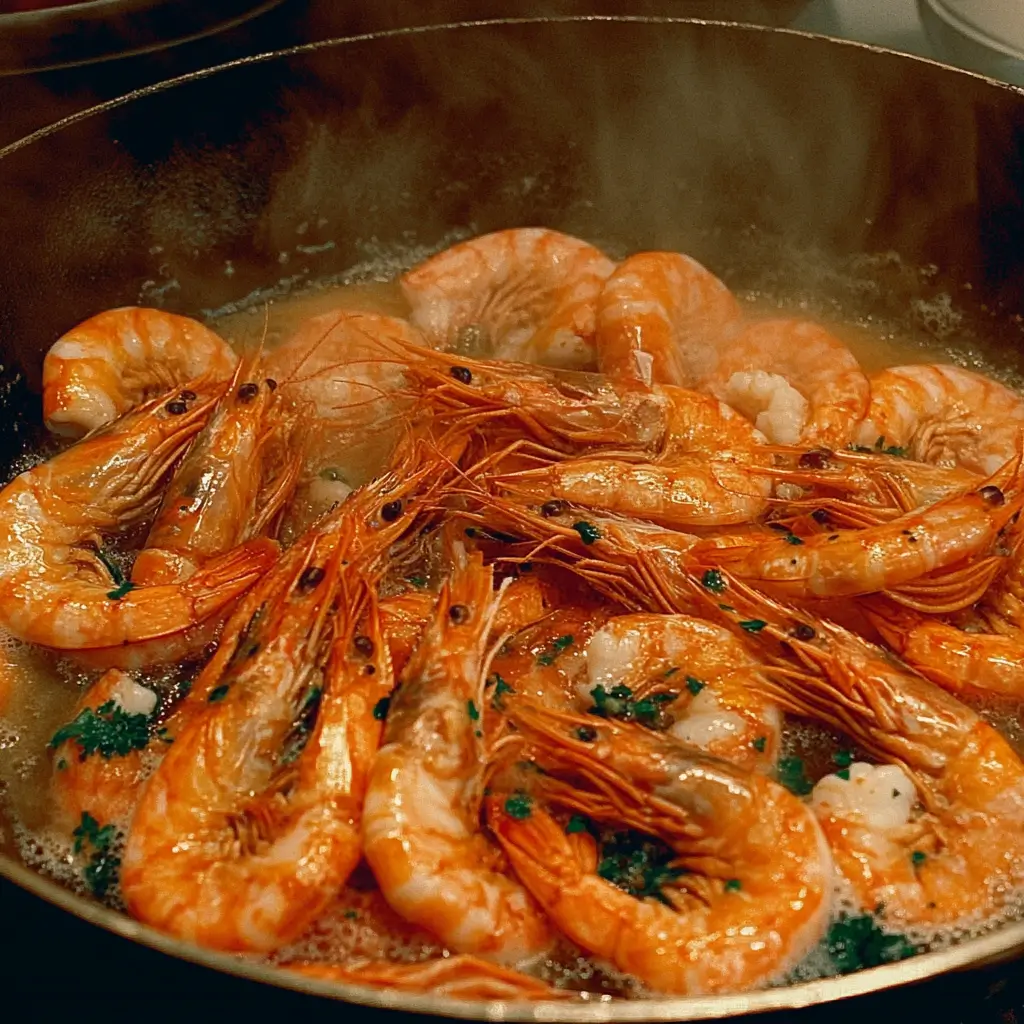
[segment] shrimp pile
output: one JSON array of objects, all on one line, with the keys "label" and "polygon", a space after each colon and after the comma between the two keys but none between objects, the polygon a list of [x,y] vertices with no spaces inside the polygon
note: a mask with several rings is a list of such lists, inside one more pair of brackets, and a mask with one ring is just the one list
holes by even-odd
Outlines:
[{"label": "shrimp pile", "polygon": [[[65,838],[85,889],[148,925],[201,946],[261,957],[296,976],[486,1002],[572,1001],[735,992],[889,962],[1017,915],[1024,883],[1024,759],[987,710],[1024,700],[1024,398],[955,365],[898,365],[869,376],[829,326],[797,318],[758,319],[713,273],[683,253],[639,252],[618,263],[589,243],[544,228],[499,231],[455,245],[404,274],[387,315],[355,306],[317,312],[274,347],[229,344],[212,326],[147,308],[104,311],[57,339],[44,363],[44,421],[72,443],[0,490],[0,626],[10,638],[59,655],[85,681],[49,742],[49,825]],[[795,735],[815,735],[831,746],[832,762],[796,758]]]}]

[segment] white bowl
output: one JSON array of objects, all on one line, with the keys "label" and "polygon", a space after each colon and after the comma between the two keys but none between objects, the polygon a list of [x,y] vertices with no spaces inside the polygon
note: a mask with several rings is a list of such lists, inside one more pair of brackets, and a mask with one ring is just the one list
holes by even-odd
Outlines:
[{"label": "white bowl", "polygon": [[930,42],[941,60],[1015,85],[1024,86],[1024,4],[1019,0],[918,0],[919,13]]}]

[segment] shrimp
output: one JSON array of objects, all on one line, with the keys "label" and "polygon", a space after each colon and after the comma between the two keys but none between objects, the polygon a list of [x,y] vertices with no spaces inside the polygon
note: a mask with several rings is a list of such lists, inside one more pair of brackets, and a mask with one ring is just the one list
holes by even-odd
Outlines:
[{"label": "shrimp", "polygon": [[1018,699],[1024,696],[1024,637],[963,630],[936,618],[920,614],[878,597],[862,603],[862,610],[889,647],[920,674],[945,690],[954,694],[985,695]]},{"label": "shrimp", "polygon": [[0,568],[0,624],[20,639],[61,650],[94,650],[177,636],[227,609],[277,557],[277,544],[267,539],[253,540],[211,561],[184,583],[136,587],[121,581],[102,554],[101,539],[135,525],[157,504],[162,480],[207,418],[222,389],[195,383],[192,404],[155,398],[49,460],[19,475],[0,492],[0,544],[6,556]]},{"label": "shrimp", "polygon": [[[1019,879],[1024,846],[1024,763],[1000,733],[954,696],[890,661],[881,650],[835,625],[779,603],[734,581],[727,592],[739,615],[755,615],[764,625],[755,636],[771,651],[784,639],[791,654],[765,681],[765,690],[788,712],[809,717],[846,734],[885,765],[896,766],[904,777],[881,807],[848,791],[855,785],[852,768],[848,787],[839,778],[816,800],[816,810],[838,865],[864,909],[883,905],[887,922],[909,925],[946,925],[969,919],[977,921],[997,911]],[[903,799],[913,790],[916,799]]]},{"label": "shrimp", "polygon": [[893,367],[880,372],[871,379],[871,401],[864,420],[860,426],[858,440],[862,445],[874,445],[877,439],[884,439],[884,443],[904,447],[915,459],[944,466],[958,466],[985,475],[993,473],[1016,454],[1024,424],[1024,398],[993,380],[957,366],[942,363]]},{"label": "shrimp", "polygon": [[520,878],[555,923],[572,941],[661,992],[693,995],[753,988],[781,977],[813,948],[828,926],[833,868],[827,845],[810,809],[783,787],[763,775],[752,774],[639,726],[557,713],[517,700],[508,713],[531,740],[531,752],[544,773],[534,777],[537,794],[603,823],[623,824],[666,840],[677,856],[676,888],[662,890],[660,899],[638,899],[599,876],[597,844],[587,831],[565,830],[536,800],[526,808],[495,795],[487,802],[488,821]]},{"label": "shrimp", "polygon": [[401,279],[402,291],[411,309],[410,322],[422,331],[431,345],[457,352],[482,352],[497,358],[581,369],[593,365],[597,299],[615,264],[596,248],[577,239],[548,229],[527,228],[498,231],[455,245],[407,272]]},{"label": "shrimp", "polygon": [[229,391],[218,404],[206,426],[196,438],[171,480],[142,550],[135,559],[130,579],[139,584],[180,583],[192,576],[205,562],[264,532],[293,492],[299,468],[294,456],[284,461],[270,487],[261,487],[264,462],[277,432],[288,428],[280,420],[280,409],[270,382],[240,381],[255,376],[255,360],[240,361]]},{"label": "shrimp", "polygon": [[[697,543],[689,551],[695,565],[728,570],[735,576],[758,583],[779,596],[794,600],[852,596],[894,590],[929,574],[990,554],[1024,504],[1024,493],[1021,489],[1021,460],[1019,455],[981,486],[873,527],[859,530],[846,530],[804,538],[787,535],[771,540],[752,538],[750,543],[721,547],[716,540]],[[951,603],[949,610],[974,602],[980,595],[974,588]],[[992,580],[988,576],[981,590]],[[968,577],[971,586],[978,582]]]},{"label": "shrimp", "polygon": [[620,264],[604,285],[597,304],[597,356],[600,372],[618,379],[693,387],[699,382],[695,367],[702,368],[713,359],[720,339],[742,315],[737,301],[724,284],[693,259],[682,254],[667,252],[646,252],[633,255]]},{"label": "shrimp", "polygon": [[311,978],[410,992],[428,993],[443,998],[506,1002],[567,999],[575,997],[577,993],[556,989],[544,982],[513,970],[470,955],[457,955],[415,963],[394,963],[359,960],[345,964],[309,963],[296,962],[284,964],[284,968]]},{"label": "shrimp", "polygon": [[[56,734],[53,742],[54,770],[51,779],[51,790],[59,815],[65,822],[77,824],[86,811],[98,821],[127,823],[134,809],[139,787],[146,774],[146,747],[150,740],[150,724],[159,701],[154,691],[135,682],[130,675],[117,669],[111,669],[100,677],[77,702],[72,722]],[[88,737],[90,721],[97,724],[111,723],[108,743],[85,744],[82,737]]]},{"label": "shrimp", "polygon": [[759,659],[726,628],[686,615],[634,614],[612,618],[594,633],[586,649],[586,676],[576,686],[580,698],[587,707],[600,686],[598,710],[622,694],[636,706],[645,705],[666,718],[666,732],[682,742],[749,770],[769,771],[778,759],[783,721],[779,709],[763,697],[756,687]]},{"label": "shrimp", "polygon": [[514,965],[537,956],[549,949],[554,938],[544,916],[520,885],[502,872],[499,859],[481,835],[478,818],[486,765],[480,716],[486,711],[483,695],[489,634],[496,611],[491,569],[484,569],[480,553],[468,555],[460,542],[451,542],[452,574],[441,590],[432,621],[405,672],[389,712],[384,742],[373,765],[363,816],[365,856],[388,903],[406,919],[432,931],[451,949]]},{"label": "shrimp", "polygon": [[[322,566],[324,546],[312,540],[248,637],[260,648],[228,668],[219,698],[183,728],[143,792],[130,829],[122,865],[122,890],[129,912],[150,925],[208,947],[239,951],[270,951],[298,937],[338,894],[360,858],[359,816],[366,776],[381,729],[374,710],[394,682],[369,585],[341,574],[342,542]],[[359,610],[369,602],[368,633],[355,633]],[[325,670],[320,665],[333,632],[333,645]],[[338,595],[338,610],[332,623],[332,604]]]},{"label": "shrimp", "polygon": [[712,393],[750,417],[770,441],[778,443],[805,443],[842,447],[850,442],[868,407],[870,389],[868,379],[847,347],[817,323],[795,320],[773,320],[753,323],[739,330],[721,346],[719,359],[702,382]]},{"label": "shrimp", "polygon": [[161,310],[139,307],[124,307],[97,314],[63,335],[48,351],[43,364],[43,413],[46,426],[55,433],[77,438],[108,424],[138,404],[202,376],[218,382],[230,378],[237,359],[231,347],[213,331],[194,320]]}]

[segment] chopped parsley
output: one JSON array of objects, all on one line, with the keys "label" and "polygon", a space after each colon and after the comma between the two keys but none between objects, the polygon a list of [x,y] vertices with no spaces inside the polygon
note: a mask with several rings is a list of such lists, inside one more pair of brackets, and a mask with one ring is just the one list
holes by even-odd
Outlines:
[{"label": "chopped parsley", "polygon": [[520,790],[515,793],[506,799],[504,806],[505,812],[514,819],[519,820],[523,820],[530,817],[532,810],[532,805],[533,801],[531,796],[525,792]]},{"label": "chopped parsley", "polygon": [[851,916],[843,914],[830,927],[825,940],[828,954],[838,972],[844,974],[901,960],[916,954],[918,950],[901,935],[883,932],[870,915]]},{"label": "chopped parsley", "polygon": [[837,777],[845,781],[849,781],[850,777],[850,772],[849,768],[844,768],[838,770],[834,773]]},{"label": "chopped parsley", "polygon": [[515,693],[514,689],[499,673],[495,672],[486,680],[485,688],[489,688],[493,687],[494,691],[492,698],[492,707],[498,710],[503,710],[504,706],[501,699],[504,694],[509,693]]},{"label": "chopped parsley", "polygon": [[553,664],[557,655],[563,651],[574,643],[574,635],[563,635],[552,641],[549,645],[549,649],[542,654],[537,659],[537,664],[543,666],[548,666]]},{"label": "chopped parsley", "polygon": [[854,760],[854,753],[846,749],[835,752],[832,759],[835,764],[840,768],[849,768]]},{"label": "chopped parsley", "polygon": [[106,761],[115,756],[125,756],[133,751],[144,749],[148,744],[150,736],[149,728],[150,718],[143,714],[130,714],[114,701],[110,700],[95,709],[84,708],[73,721],[56,730],[48,746],[55,748],[68,741],[75,741],[80,749],[79,760],[83,761],[89,756],[98,752]]},{"label": "chopped parsley", "polygon": [[414,587],[421,589],[427,588],[427,580],[422,575],[411,575],[406,577],[406,581]]},{"label": "chopped parsley", "polygon": [[733,878],[726,881],[724,885],[724,890],[727,892],[736,892],[742,889],[741,880]]},{"label": "chopped parsley", "polygon": [[379,700],[375,704],[372,712],[374,719],[380,721],[386,719],[389,710],[390,702],[390,697],[384,697]]},{"label": "chopped parsley", "polygon": [[590,691],[595,704],[588,710],[592,714],[607,718],[614,718],[624,721],[634,721],[653,729],[664,729],[671,725],[673,720],[665,711],[665,706],[678,699],[678,694],[670,691],[655,693],[641,699],[634,698],[630,688],[619,684],[607,691],[603,685],[599,685]]},{"label": "chopped parsley", "polygon": [[597,527],[590,523],[582,520],[573,524],[572,528],[578,533],[583,544],[588,545],[592,544],[600,539],[601,535]]},{"label": "chopped parsley", "polygon": [[727,586],[726,581],[721,571],[717,569],[710,569],[705,571],[702,577],[701,582],[704,588],[713,593],[720,594],[725,591]]},{"label": "chopped parsley", "polygon": [[478,721],[480,718],[480,713],[473,700],[471,699],[467,701],[467,712],[471,721]]},{"label": "chopped parsley", "polygon": [[793,757],[780,759],[777,768],[777,778],[779,783],[798,796],[805,796],[811,793],[813,789],[813,784],[807,777],[802,759]]},{"label": "chopped parsley", "polygon": [[755,619],[740,621],[738,624],[741,628],[750,633],[756,633],[764,629],[767,624],[764,620]]},{"label": "chopped parsley", "polygon": [[925,862],[927,858],[927,854],[925,852],[918,850],[914,850],[911,855],[911,861],[915,867],[919,866]]},{"label": "chopped parsley", "polygon": [[96,819],[87,811],[82,813],[80,824],[71,832],[74,839],[73,852],[77,854],[89,851],[89,859],[83,870],[83,877],[91,892],[98,898],[104,897],[116,880],[121,859],[113,854],[112,847],[117,837],[116,827],[111,823],[101,827]]},{"label": "chopped parsley", "polygon": [[765,751],[767,738],[766,736],[761,736],[752,741],[751,745],[757,752],[762,753]]},{"label": "chopped parsley", "polygon": [[673,850],[661,840],[633,831],[613,833],[602,845],[597,873],[608,882],[640,899],[652,897],[665,903],[669,903],[661,890],[686,872],[682,869],[672,866],[676,856]]},{"label": "chopped parsley", "polygon": [[588,820],[583,815],[575,814],[569,820],[565,827],[566,834],[570,834],[581,833],[589,830]]},{"label": "chopped parsley", "polygon": [[125,596],[136,587],[135,583],[126,580],[119,584],[115,589],[108,592],[107,597],[111,600],[119,600]]},{"label": "chopped parsley", "polygon": [[690,693],[694,696],[698,695],[705,687],[707,684],[693,676],[687,676],[685,680],[686,686]]},{"label": "chopped parsley", "polygon": [[790,532],[785,535],[784,540],[791,545],[803,545],[804,541],[798,536]]}]

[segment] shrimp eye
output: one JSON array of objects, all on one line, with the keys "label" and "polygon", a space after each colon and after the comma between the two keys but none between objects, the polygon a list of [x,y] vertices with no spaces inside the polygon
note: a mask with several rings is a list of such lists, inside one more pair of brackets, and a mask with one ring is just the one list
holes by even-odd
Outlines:
[{"label": "shrimp eye", "polygon": [[312,566],[305,569],[298,580],[297,589],[303,592],[307,592],[312,590],[319,585],[325,576],[325,572],[322,567]]},{"label": "shrimp eye", "polygon": [[175,401],[168,402],[165,408],[172,415],[181,415],[187,412],[187,407],[184,401],[178,400],[173,400]]},{"label": "shrimp eye", "polygon": [[798,461],[798,467],[808,469],[815,469],[819,470],[828,468],[829,460],[832,453],[829,449],[820,448],[808,451],[801,455]]},{"label": "shrimp eye", "polygon": [[824,509],[816,509],[811,514],[811,518],[820,525],[826,525],[830,519],[828,511]]},{"label": "shrimp eye", "polygon": [[243,384],[238,388],[237,397],[240,402],[247,403],[251,401],[257,396],[259,389],[258,385],[252,382],[248,382]]},{"label": "shrimp eye", "polygon": [[470,616],[470,611],[468,607],[464,605],[456,604],[449,607],[449,618],[455,625],[463,624],[469,620]]},{"label": "shrimp eye", "polygon": [[373,655],[375,648],[373,641],[367,636],[363,635],[357,635],[353,641],[353,645],[357,652],[368,658]]},{"label": "shrimp eye", "polygon": [[995,507],[1002,506],[1005,502],[1005,496],[1001,489],[993,485],[987,485],[979,489],[979,496],[987,503]]},{"label": "shrimp eye", "polygon": [[401,500],[396,500],[387,503],[382,506],[380,513],[382,519],[386,522],[394,522],[401,514],[403,505]]},{"label": "shrimp eye", "polygon": [[472,373],[467,367],[459,366],[453,366],[450,371],[450,375],[459,382],[465,384],[469,384],[472,380]]},{"label": "shrimp eye", "polygon": [[275,391],[278,385],[276,380],[271,378],[267,378],[264,382],[270,391]]},{"label": "shrimp eye", "polygon": [[185,402],[197,400],[198,396],[194,391],[187,389],[180,392],[179,397],[180,400]]},{"label": "shrimp eye", "polygon": [[816,632],[812,627],[803,623],[799,623],[790,631],[790,635],[799,640],[807,641],[815,638]]},{"label": "shrimp eye", "polygon": [[544,503],[540,508],[541,515],[548,518],[563,514],[568,510],[568,503],[560,499],[553,499]]}]

